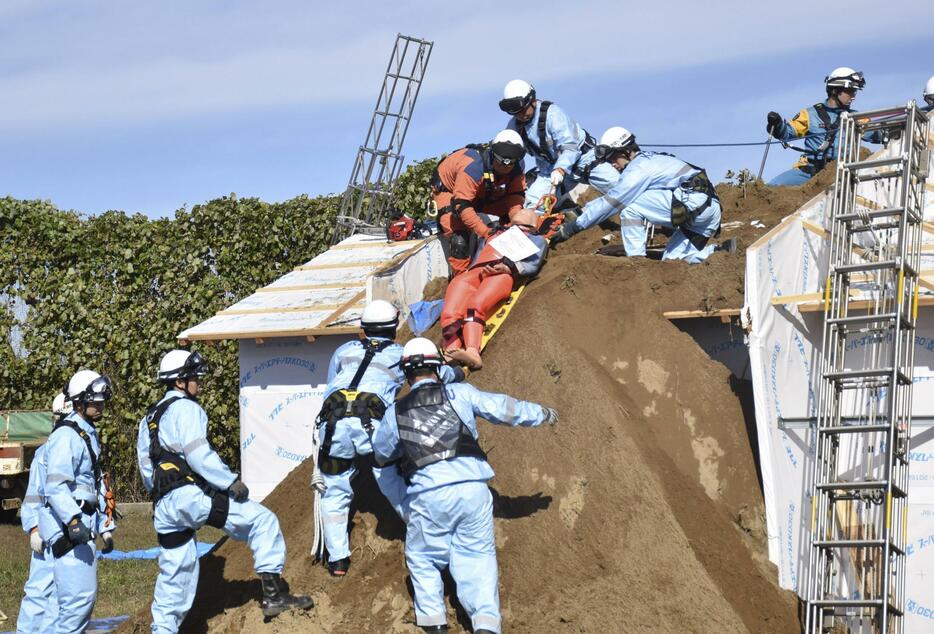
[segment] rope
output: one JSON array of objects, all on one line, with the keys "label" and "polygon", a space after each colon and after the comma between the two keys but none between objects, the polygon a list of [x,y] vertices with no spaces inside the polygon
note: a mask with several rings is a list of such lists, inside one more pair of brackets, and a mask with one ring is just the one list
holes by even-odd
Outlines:
[{"label": "rope", "polygon": [[[780,140],[769,140],[762,142],[743,142],[721,143],[692,143],[670,144],[645,144],[640,142],[638,145],[641,147],[669,147],[673,148],[684,147],[730,147],[753,146],[760,146],[776,144],[782,144],[787,143]],[[819,136],[818,134],[795,138],[796,141],[803,140]]]},{"label": "rope", "polygon": [[314,492],[313,501],[314,535],[310,553],[315,562],[323,560],[325,548],[322,529],[321,496],[326,489],[322,475],[317,465],[319,448],[319,438],[318,429],[316,428],[313,434],[312,453],[314,464],[314,469],[310,484]]}]

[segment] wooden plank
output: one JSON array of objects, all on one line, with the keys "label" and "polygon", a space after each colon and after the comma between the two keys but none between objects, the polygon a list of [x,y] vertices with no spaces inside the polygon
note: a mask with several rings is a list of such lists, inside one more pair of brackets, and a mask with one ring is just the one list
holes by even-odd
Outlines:
[{"label": "wooden plank", "polygon": [[882,206],[872,200],[859,195],[856,195],[855,199],[856,203],[873,210],[878,210],[882,208]]},{"label": "wooden plank", "polygon": [[309,304],[305,305],[288,307],[270,307],[247,309],[226,309],[217,313],[217,316],[244,315],[269,314],[282,313],[307,312],[324,311],[333,310],[345,306],[345,304]]},{"label": "wooden plank", "polygon": [[737,316],[741,314],[741,308],[727,308],[710,311],[698,310],[687,310],[667,311],[663,312],[663,316],[670,320],[692,318],[705,318],[716,317],[720,318]]},{"label": "wooden plank", "polygon": [[371,275],[374,276],[378,275],[392,268],[412,255],[413,255],[432,239],[437,239],[436,235],[426,239],[416,246],[402,253],[395,255],[392,259],[373,271]]},{"label": "wooden plank", "polygon": [[934,234],[934,222],[924,221],[922,224],[922,230],[926,232]]},{"label": "wooden plank", "polygon": [[[876,303],[875,300],[868,299],[866,300],[857,300],[848,302],[847,306],[849,311],[856,310],[864,310],[870,308]],[[817,303],[803,303],[798,305],[799,312],[816,312],[824,310],[823,300]],[[918,299],[918,305],[923,306],[934,305],[934,296],[920,296]]]},{"label": "wooden plank", "polygon": [[326,327],[336,321],[348,309],[358,303],[360,300],[365,299],[366,293],[366,289],[364,289],[349,300],[340,306],[330,315],[320,322],[322,327]]},{"label": "wooden plank", "polygon": [[367,282],[344,283],[314,284],[287,286],[268,286],[259,288],[254,292],[258,293],[302,291],[317,290],[348,289],[365,287]]},{"label": "wooden plank", "polygon": [[[824,294],[822,291],[793,295],[779,295],[773,296],[770,300],[770,305],[804,304],[803,303],[818,301],[823,302]],[[857,289],[850,289],[849,293],[850,297],[856,297],[862,292]]]},{"label": "wooden plank", "polygon": [[[380,247],[384,248],[394,246],[398,242],[388,241],[382,241],[378,242],[368,242],[345,245],[337,245],[329,248],[329,250],[348,250]],[[419,240],[411,242],[421,244],[425,241],[423,240]]]},{"label": "wooden plank", "polygon": [[329,328],[315,327],[310,329],[306,329],[228,333],[195,333],[177,341],[188,343],[192,341],[213,341],[294,337],[300,337],[345,334],[357,334],[361,330],[356,327],[335,327]]},{"label": "wooden plank", "polygon": [[377,262],[356,262],[327,264],[310,264],[302,265],[294,269],[295,271],[324,270],[348,268],[377,267],[385,263],[383,261],[379,261]]},{"label": "wooden plank", "polygon": [[807,220],[801,219],[802,226],[806,229],[825,239],[829,238],[829,231],[823,227],[817,224]]}]

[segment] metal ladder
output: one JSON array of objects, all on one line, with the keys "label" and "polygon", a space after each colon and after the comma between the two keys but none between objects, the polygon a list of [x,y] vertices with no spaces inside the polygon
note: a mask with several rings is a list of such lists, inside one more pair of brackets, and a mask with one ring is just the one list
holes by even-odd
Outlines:
[{"label": "metal ladder", "polygon": [[398,175],[403,161],[401,150],[434,43],[398,33],[383,81],[364,144],[359,148],[348,185],[343,195],[331,243],[332,245],[356,233],[378,234],[385,232],[384,224],[387,218],[394,181]]},{"label": "metal ladder", "polygon": [[[815,452],[810,492],[812,504],[806,597],[806,632],[903,633],[909,444],[912,408],[912,389],[925,181],[928,169],[927,118],[911,101],[905,106],[841,115],[835,184],[830,203],[830,250],[828,275],[824,291],[824,319]],[[891,157],[871,160],[860,159],[860,142],[865,132],[879,131],[888,137]],[[884,206],[858,195],[860,186],[875,188],[887,201]]]}]

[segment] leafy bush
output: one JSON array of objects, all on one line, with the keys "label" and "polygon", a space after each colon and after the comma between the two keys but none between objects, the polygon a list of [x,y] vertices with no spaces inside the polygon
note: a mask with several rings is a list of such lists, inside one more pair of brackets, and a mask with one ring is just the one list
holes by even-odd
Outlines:
[{"label": "leafy bush", "polygon": [[[327,248],[339,202],[337,197],[298,198],[270,205],[254,198],[238,199],[233,195],[177,211],[174,219],[155,219],[113,211],[92,217],[58,209],[51,203],[0,198],[0,401],[0,409],[46,409],[74,371],[86,367],[111,376],[116,391],[99,426],[105,449],[103,458],[113,474],[118,494],[127,499],[142,499],[143,493],[136,467],[135,448],[138,420],[163,391],[154,378],[160,356],[176,346],[176,335],[244,297]],[[238,358],[235,341],[200,348],[211,367],[201,402],[209,414],[211,439],[223,458],[236,470],[239,462]]]}]

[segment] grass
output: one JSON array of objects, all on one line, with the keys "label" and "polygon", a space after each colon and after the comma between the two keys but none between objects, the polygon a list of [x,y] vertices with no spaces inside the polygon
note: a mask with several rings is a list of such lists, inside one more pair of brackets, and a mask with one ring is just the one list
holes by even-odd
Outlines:
[{"label": "grass", "polygon": [[[99,560],[98,565],[98,593],[93,618],[100,618],[132,614],[151,603],[153,589],[158,571],[157,560],[125,560],[121,561]],[[28,575],[30,555],[28,539],[16,519],[16,523],[0,523],[0,609],[8,618],[0,623],[0,632],[15,630],[22,589]],[[125,551],[149,548],[157,545],[156,537],[151,518],[148,514],[128,514],[121,521],[115,534],[116,548]],[[223,531],[206,526],[198,534],[199,541],[210,543],[217,542],[223,535]]]}]

